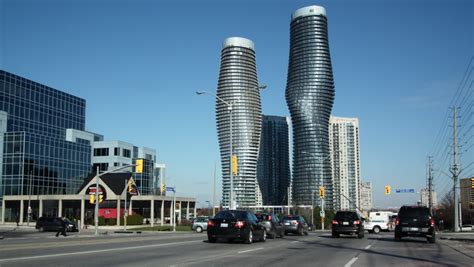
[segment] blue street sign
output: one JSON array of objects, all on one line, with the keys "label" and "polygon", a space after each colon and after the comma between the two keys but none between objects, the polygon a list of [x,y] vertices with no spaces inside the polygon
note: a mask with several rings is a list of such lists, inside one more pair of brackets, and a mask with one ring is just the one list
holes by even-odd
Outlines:
[{"label": "blue street sign", "polygon": [[415,193],[415,189],[396,189],[396,193]]},{"label": "blue street sign", "polygon": [[174,187],[166,187],[166,191],[168,191],[175,192],[175,191]]}]

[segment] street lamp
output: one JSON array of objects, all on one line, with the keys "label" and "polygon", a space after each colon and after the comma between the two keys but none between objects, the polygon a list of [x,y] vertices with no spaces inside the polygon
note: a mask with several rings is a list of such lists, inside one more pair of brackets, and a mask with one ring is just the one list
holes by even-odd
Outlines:
[{"label": "street lamp", "polygon": [[[232,114],[233,106],[236,102],[240,100],[240,98],[238,98],[231,102],[225,100],[213,93],[205,91],[196,91],[196,94],[199,95],[209,94],[214,95],[216,99],[217,99],[226,105],[229,112],[229,116],[230,126],[229,125],[230,138],[229,147],[230,145],[229,166],[230,187],[229,198],[229,208],[230,210],[234,209],[234,203],[233,182],[232,161],[233,152],[232,131]],[[260,85],[255,88],[263,90],[268,86],[265,85]]]},{"label": "street lamp", "polygon": [[[306,151],[302,151],[301,153],[303,154],[307,154],[313,157],[317,160],[319,161],[320,169],[320,186],[323,186],[323,173],[322,169],[323,169],[322,165],[324,161],[328,159],[331,155],[332,154],[330,154],[323,159],[310,152]],[[313,200],[316,189],[315,189],[311,191],[312,197],[312,216],[314,216],[314,205]],[[321,198],[321,204],[320,202],[321,208],[321,214],[323,214],[325,213],[324,206],[324,198],[325,197]],[[325,216],[321,216],[321,225],[323,231],[324,229],[324,221],[323,217]]]}]

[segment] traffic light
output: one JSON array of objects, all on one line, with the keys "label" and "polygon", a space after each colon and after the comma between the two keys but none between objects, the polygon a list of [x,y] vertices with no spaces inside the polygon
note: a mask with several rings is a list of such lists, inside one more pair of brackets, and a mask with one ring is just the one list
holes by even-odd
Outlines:
[{"label": "traffic light", "polygon": [[237,175],[238,170],[237,157],[236,155],[232,155],[232,171],[233,175]]},{"label": "traffic light", "polygon": [[102,203],[103,201],[103,196],[101,193],[99,196],[99,203]]},{"label": "traffic light", "polygon": [[143,173],[143,159],[137,159],[136,161],[135,172],[138,173]]},{"label": "traffic light", "polygon": [[95,195],[93,194],[91,194],[89,200],[90,204],[94,204],[95,202]]},{"label": "traffic light", "polygon": [[324,186],[320,186],[319,189],[319,195],[322,200],[325,196],[325,190]]},{"label": "traffic light", "polygon": [[471,189],[474,189],[474,178],[470,178],[471,184]]},{"label": "traffic light", "polygon": [[385,195],[390,195],[391,193],[391,186],[390,185],[386,185],[385,188]]},{"label": "traffic light", "polygon": [[166,190],[166,184],[163,183],[161,187],[161,191],[163,194]]}]

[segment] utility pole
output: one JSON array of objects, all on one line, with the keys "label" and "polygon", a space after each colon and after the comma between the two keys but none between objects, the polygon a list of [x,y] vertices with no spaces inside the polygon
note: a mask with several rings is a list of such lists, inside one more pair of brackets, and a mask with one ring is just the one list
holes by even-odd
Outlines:
[{"label": "utility pole", "polygon": [[458,155],[458,151],[457,128],[457,107],[454,107],[453,112],[453,164],[450,171],[452,175],[453,183],[453,187],[454,209],[454,230],[455,232],[459,232],[459,212],[458,202],[457,186],[459,173],[458,158],[457,160]]},{"label": "utility pole", "polygon": [[431,214],[433,214],[433,200],[432,196],[433,188],[433,184],[432,165],[432,156],[428,156],[428,185],[427,187],[428,191],[428,195],[429,201],[428,203]]}]

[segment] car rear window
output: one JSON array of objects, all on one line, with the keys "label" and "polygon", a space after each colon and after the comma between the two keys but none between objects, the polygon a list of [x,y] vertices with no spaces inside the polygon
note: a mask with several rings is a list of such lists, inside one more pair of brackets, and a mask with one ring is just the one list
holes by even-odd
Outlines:
[{"label": "car rear window", "polygon": [[217,219],[246,219],[247,217],[246,212],[244,211],[221,211],[214,217]]},{"label": "car rear window", "polygon": [[354,212],[337,212],[334,218],[336,219],[334,220],[358,220],[358,217],[356,213]]},{"label": "car rear window", "polygon": [[429,209],[425,207],[402,207],[399,212],[398,215],[399,217],[404,218],[428,217],[430,216]]},{"label": "car rear window", "polygon": [[299,216],[285,216],[284,215],[283,220],[299,220]]}]

